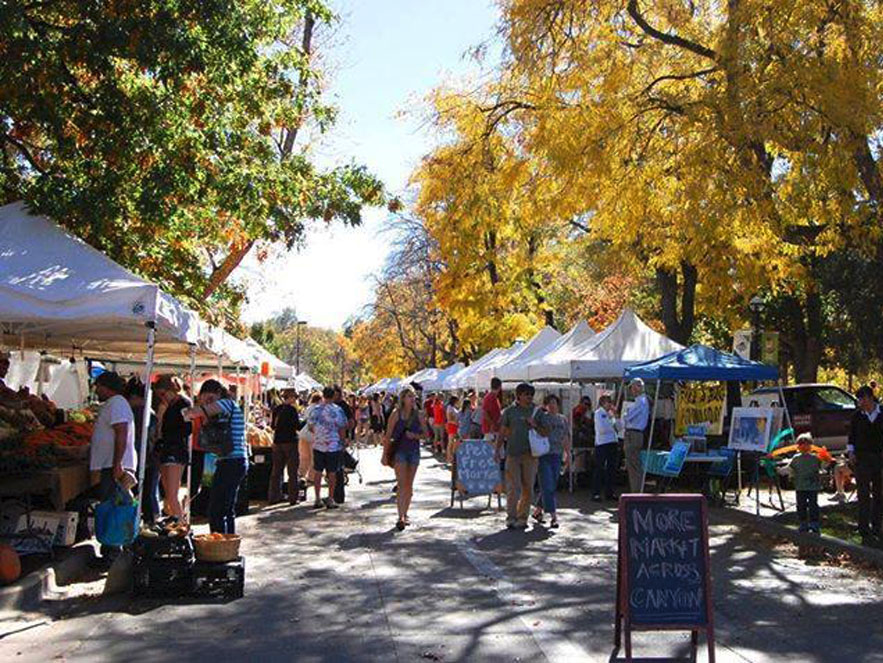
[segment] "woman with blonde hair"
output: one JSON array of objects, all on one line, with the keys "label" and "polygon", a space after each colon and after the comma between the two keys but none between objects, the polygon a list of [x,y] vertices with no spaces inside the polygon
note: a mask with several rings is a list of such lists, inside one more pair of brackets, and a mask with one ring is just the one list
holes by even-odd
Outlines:
[{"label": "woman with blonde hair", "polygon": [[417,405],[414,391],[407,387],[400,393],[398,406],[391,412],[384,440],[383,461],[385,465],[394,467],[397,483],[397,499],[398,517],[396,528],[401,531],[410,524],[408,513],[413,494],[413,485],[420,459],[420,440],[431,437],[424,413]]},{"label": "woman with blonde hair", "polygon": [[158,440],[155,447],[158,458],[165,510],[168,515],[180,520],[185,515],[179,496],[184,470],[190,462],[189,451],[189,439],[192,429],[190,421],[185,420],[182,413],[193,405],[191,401],[183,395],[181,382],[173,375],[160,375],[154,384],[153,388],[160,405]]}]

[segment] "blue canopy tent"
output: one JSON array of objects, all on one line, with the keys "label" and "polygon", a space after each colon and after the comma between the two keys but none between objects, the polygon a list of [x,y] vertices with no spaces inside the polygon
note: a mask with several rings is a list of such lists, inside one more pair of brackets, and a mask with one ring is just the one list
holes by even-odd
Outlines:
[{"label": "blue canopy tent", "polygon": [[778,379],[778,369],[773,366],[741,358],[737,355],[725,353],[710,347],[697,344],[684,349],[667,354],[659,358],[626,368],[625,377],[631,379],[640,377],[645,380],[697,381],[769,381]]},{"label": "blue canopy tent", "polygon": [[[648,448],[652,439],[661,381],[771,381],[778,380],[779,374],[777,367],[745,359],[736,355],[723,352],[707,346],[698,344],[664,355],[659,358],[628,367],[624,372],[624,378],[630,379],[656,380],[656,392]],[[789,427],[791,426],[790,418],[779,382],[780,397]],[[646,474],[646,467],[642,481],[642,493]]]}]

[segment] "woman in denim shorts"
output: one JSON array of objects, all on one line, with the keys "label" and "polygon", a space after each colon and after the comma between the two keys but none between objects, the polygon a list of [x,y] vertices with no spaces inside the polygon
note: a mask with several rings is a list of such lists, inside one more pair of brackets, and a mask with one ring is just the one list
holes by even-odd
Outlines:
[{"label": "woman in denim shorts", "polygon": [[413,493],[413,483],[420,460],[420,440],[430,436],[424,413],[417,407],[415,393],[410,389],[406,389],[401,392],[399,406],[391,413],[384,442],[385,456],[389,458],[395,470],[397,482],[397,495],[398,517],[396,528],[401,532],[409,523],[408,513]]}]

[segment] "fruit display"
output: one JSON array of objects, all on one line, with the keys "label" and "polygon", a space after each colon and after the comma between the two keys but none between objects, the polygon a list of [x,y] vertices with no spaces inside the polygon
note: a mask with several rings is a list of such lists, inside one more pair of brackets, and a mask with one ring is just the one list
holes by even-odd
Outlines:
[{"label": "fruit display", "polygon": [[[70,422],[51,428],[43,428],[39,423],[25,416],[26,425],[18,427],[5,420],[0,423],[0,474],[16,474],[49,469],[67,461],[84,459],[88,456],[93,424]],[[19,418],[29,410],[10,410]]]},{"label": "fruit display", "polygon": [[73,410],[68,413],[68,421],[76,423],[90,423],[95,421],[95,413],[91,410],[87,408],[77,410]]},{"label": "fruit display", "polygon": [[26,445],[22,436],[10,437],[0,441],[0,475],[15,474],[48,469],[56,465],[58,460],[54,445],[36,446],[30,446]]},{"label": "fruit display", "polygon": [[247,442],[252,448],[257,447],[261,448],[266,447],[271,447],[273,443],[273,437],[270,431],[251,424],[249,424],[247,430]]},{"label": "fruit display", "polygon": [[24,441],[26,446],[37,447],[52,445],[63,447],[82,447],[90,444],[93,428],[92,424],[70,422],[53,428],[33,432],[27,435]]}]

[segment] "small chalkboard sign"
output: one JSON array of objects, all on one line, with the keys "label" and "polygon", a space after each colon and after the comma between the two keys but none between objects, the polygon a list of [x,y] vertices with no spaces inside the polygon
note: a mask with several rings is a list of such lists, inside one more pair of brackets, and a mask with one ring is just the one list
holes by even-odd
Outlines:
[{"label": "small chalkboard sign", "polygon": [[615,644],[619,648],[624,625],[626,660],[631,661],[631,630],[691,630],[694,658],[700,630],[706,633],[710,663],[714,662],[714,640],[708,541],[707,506],[702,495],[642,495],[622,495],[619,502],[619,548],[617,574],[617,598]]},{"label": "small chalkboard sign", "polygon": [[463,440],[457,448],[455,453],[456,473],[456,486],[459,491],[470,496],[488,495],[501,489],[501,479],[500,464],[494,457],[494,445],[488,441],[477,439]]}]

